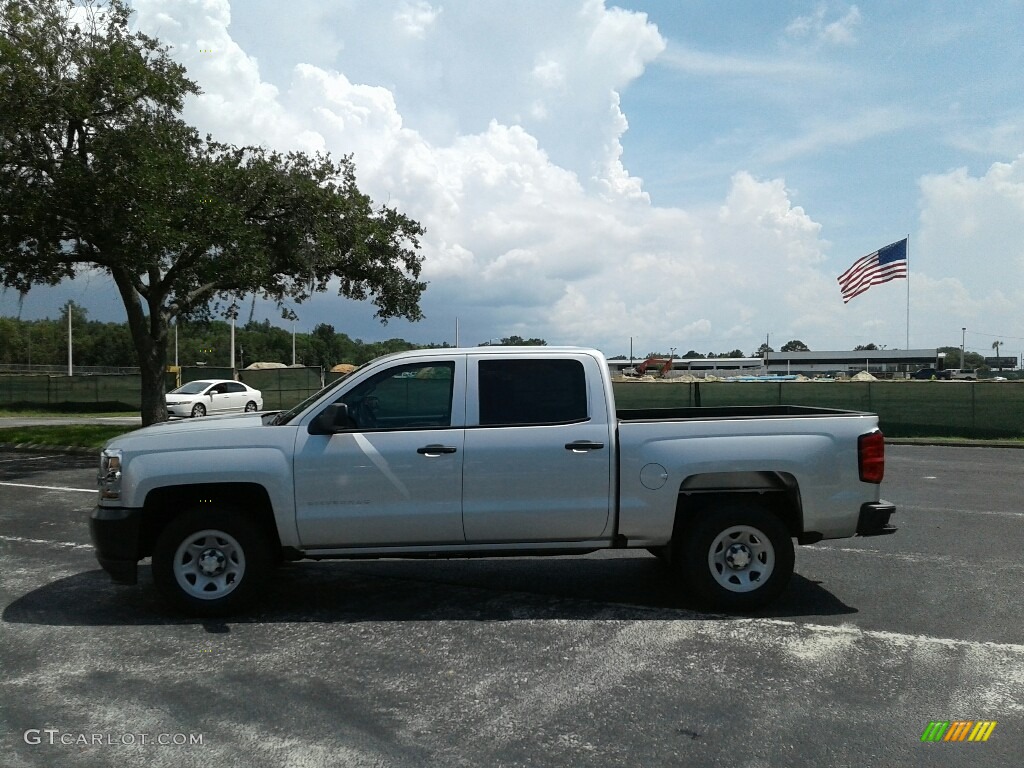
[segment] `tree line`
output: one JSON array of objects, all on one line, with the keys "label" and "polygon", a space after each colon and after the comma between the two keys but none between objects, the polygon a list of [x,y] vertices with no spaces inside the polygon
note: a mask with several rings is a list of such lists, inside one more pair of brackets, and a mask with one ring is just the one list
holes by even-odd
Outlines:
[{"label": "tree line", "polygon": [[[336,330],[331,324],[317,324],[310,333],[295,333],[295,364],[329,368],[342,363],[360,365],[382,355],[418,348],[448,348],[448,342],[423,344],[396,338],[379,341],[365,341]],[[67,366],[68,306],[64,305],[58,319],[28,320],[0,316],[0,364]],[[88,311],[71,301],[70,305],[73,346],[73,365],[78,366],[139,367],[128,324],[88,320]],[[195,322],[180,322],[177,327],[177,358],[181,366],[201,364],[213,367],[230,367],[230,322],[220,319]],[[292,332],[263,320],[235,326],[235,366],[241,369],[254,362],[292,363]],[[544,339],[513,336],[482,342],[509,345],[546,345]],[[173,364],[175,332],[173,326],[169,336],[169,362]]]}]

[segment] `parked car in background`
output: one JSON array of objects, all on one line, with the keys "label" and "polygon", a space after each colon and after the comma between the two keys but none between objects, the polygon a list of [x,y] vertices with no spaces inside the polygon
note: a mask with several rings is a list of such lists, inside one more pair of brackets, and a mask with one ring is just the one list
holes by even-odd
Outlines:
[{"label": "parked car in background", "polygon": [[977,371],[974,369],[951,369],[947,372],[951,374],[951,378],[957,380],[970,380],[972,381],[977,379]]},{"label": "parked car in background", "polygon": [[263,409],[263,400],[261,392],[243,383],[231,380],[201,380],[188,383],[166,394],[167,409],[170,416],[184,418],[236,412],[255,412]]},{"label": "parked car in background", "polygon": [[948,369],[944,370],[939,370],[931,366],[926,368],[922,368],[910,375],[910,379],[927,380],[935,379],[944,380],[950,380],[952,377],[952,371]]}]

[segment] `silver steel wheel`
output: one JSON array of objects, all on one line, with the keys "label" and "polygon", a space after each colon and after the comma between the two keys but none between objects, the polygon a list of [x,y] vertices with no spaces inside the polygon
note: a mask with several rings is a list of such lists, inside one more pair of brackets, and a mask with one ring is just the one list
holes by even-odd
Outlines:
[{"label": "silver steel wheel", "polygon": [[206,411],[205,406],[200,403],[196,403],[193,407],[191,411],[191,416],[195,418],[196,417],[202,417],[206,415]]},{"label": "silver steel wheel", "polygon": [[172,567],[175,580],[184,593],[191,597],[202,600],[216,600],[224,598],[240,584],[245,572],[246,561],[244,551],[236,539],[222,530],[207,529],[190,535],[177,547]]},{"label": "silver steel wheel", "polygon": [[775,550],[767,534],[751,525],[736,525],[726,529],[715,537],[708,551],[708,565],[713,577],[719,585],[730,592],[743,593],[759,589],[767,583],[776,566],[776,555]]},{"label": "silver steel wheel", "polygon": [[257,405],[254,401],[250,401],[246,403],[245,412],[255,412],[257,409]]}]

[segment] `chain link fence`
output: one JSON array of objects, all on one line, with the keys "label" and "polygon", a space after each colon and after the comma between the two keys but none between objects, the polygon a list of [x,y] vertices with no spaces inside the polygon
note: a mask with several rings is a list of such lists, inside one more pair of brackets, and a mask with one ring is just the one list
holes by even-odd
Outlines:
[{"label": "chain link fence", "polygon": [[615,401],[619,408],[703,407],[750,405],[801,405],[873,412],[878,414],[881,428],[885,434],[894,437],[915,437],[1024,438],[1024,383],[1004,382],[942,382],[920,381],[887,382],[696,382],[692,383],[614,382]]},{"label": "chain link fence", "polygon": [[[141,375],[127,375],[32,375],[0,374],[0,408],[35,408],[65,411],[132,411],[141,408]],[[265,410],[276,410],[289,408],[319,390],[322,385],[322,369],[317,367],[239,371],[238,380],[261,391]],[[232,379],[231,368],[183,367],[181,371],[181,383],[206,379]],[[166,392],[177,387],[177,374],[166,373]]]}]

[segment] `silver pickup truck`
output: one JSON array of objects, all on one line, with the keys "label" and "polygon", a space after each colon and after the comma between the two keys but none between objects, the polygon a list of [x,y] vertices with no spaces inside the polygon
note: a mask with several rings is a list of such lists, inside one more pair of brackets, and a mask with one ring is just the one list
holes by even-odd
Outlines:
[{"label": "silver pickup truck", "polygon": [[884,441],[874,414],[797,406],[616,410],[607,363],[598,351],[575,348],[483,347],[410,351],[376,359],[287,412],[207,418],[149,426],[110,441],[101,453],[98,504],[89,521],[99,563],[119,583],[136,584],[138,561],[151,556],[154,582],[173,607],[199,616],[231,613],[261,593],[281,560],[341,558],[501,556],[586,553],[605,548],[645,549],[665,560],[667,574],[696,604],[738,612],[764,605],[786,587],[794,568],[794,543],[891,532],[892,505],[878,498],[884,471]]}]

